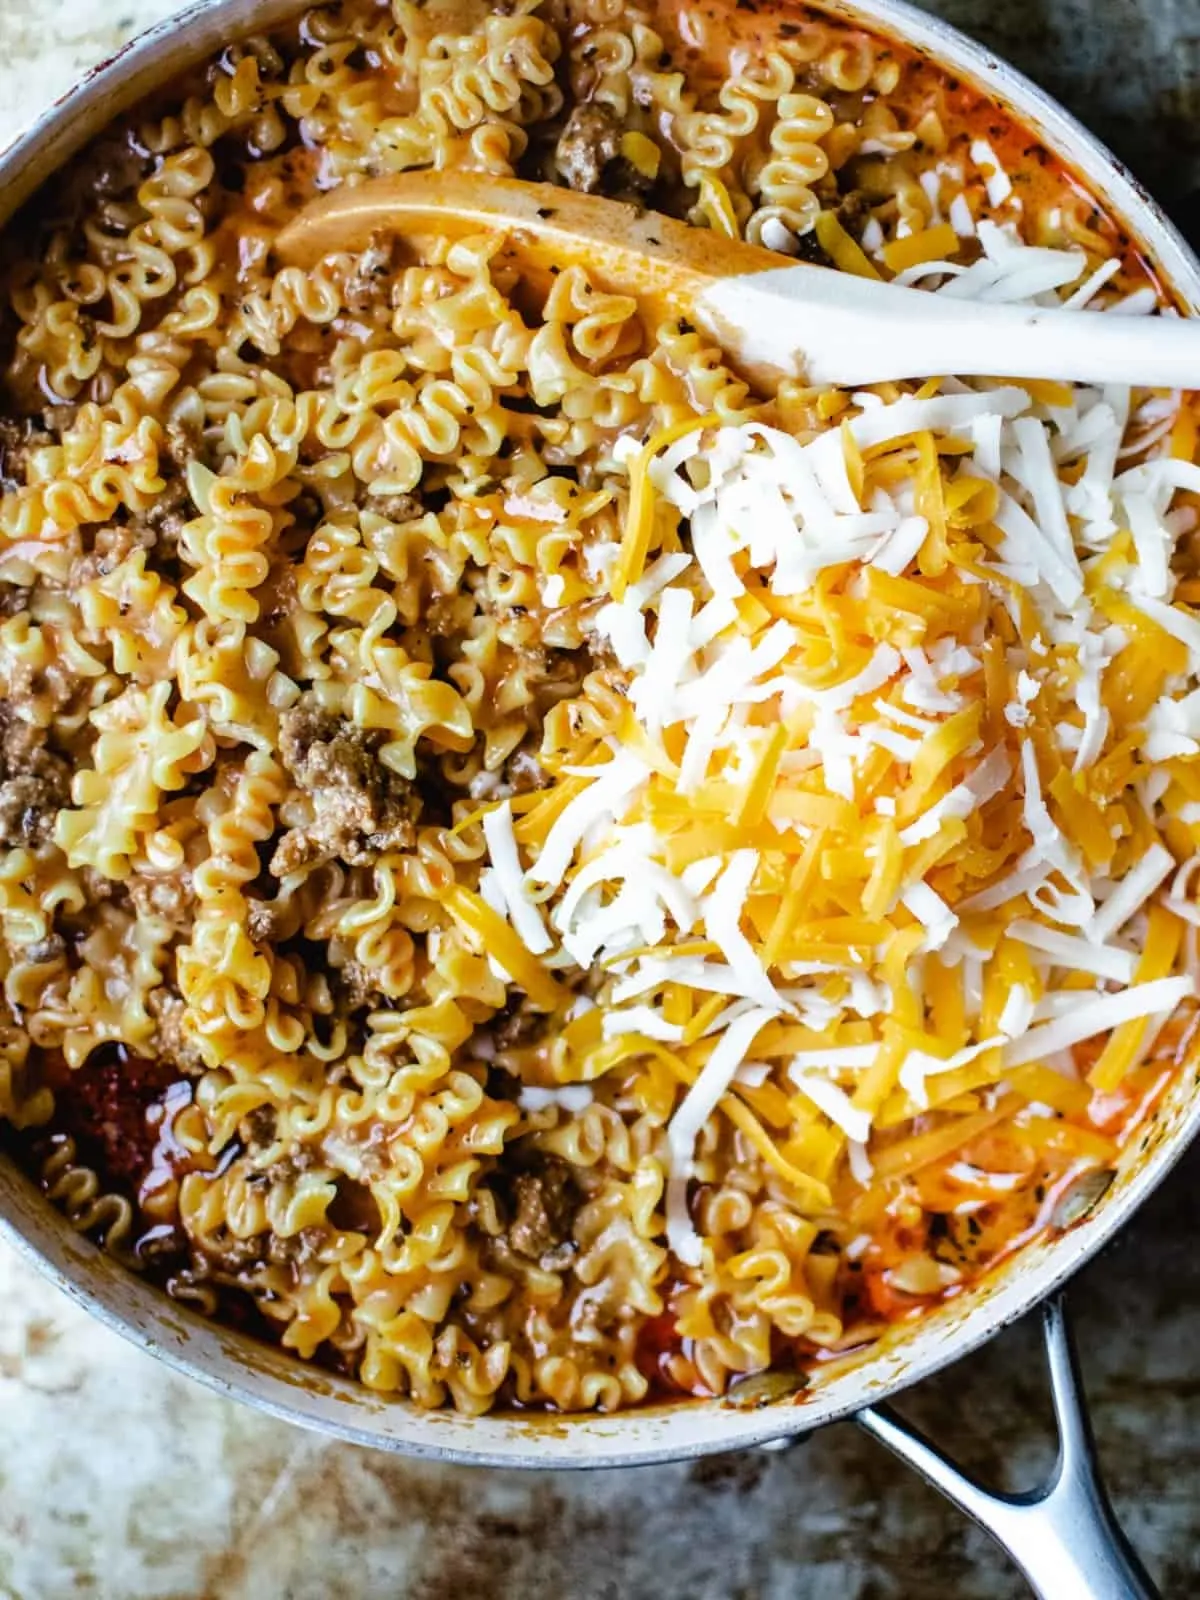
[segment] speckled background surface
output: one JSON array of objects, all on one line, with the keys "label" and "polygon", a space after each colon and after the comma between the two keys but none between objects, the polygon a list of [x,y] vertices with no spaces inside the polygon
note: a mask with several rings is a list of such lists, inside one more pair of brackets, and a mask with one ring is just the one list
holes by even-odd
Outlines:
[{"label": "speckled background surface", "polygon": [[[1026,1590],[986,1538],[850,1425],[830,1429],[786,1455],[725,1457],[689,1466],[578,1476],[443,1469],[322,1441],[234,1406],[173,1375],[96,1325],[0,1245],[0,1600],[550,1600],[1005,1600]],[[1194,1151],[1114,1249],[1084,1273],[1071,1296],[1101,1458],[1125,1524],[1167,1597],[1192,1597],[1200,1581],[1200,1153]],[[1080,114],[1199,235],[1200,0],[938,0],[930,8],[986,40]],[[1011,1489],[1031,1484],[1053,1456],[1037,1331],[1023,1326],[905,1401],[904,1410],[988,1481]],[[173,7],[168,0],[0,0],[0,140],[23,124],[88,65]]]}]

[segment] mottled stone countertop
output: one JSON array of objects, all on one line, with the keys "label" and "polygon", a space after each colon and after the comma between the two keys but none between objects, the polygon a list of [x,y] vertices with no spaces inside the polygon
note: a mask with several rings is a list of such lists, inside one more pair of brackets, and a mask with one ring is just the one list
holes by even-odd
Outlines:
[{"label": "mottled stone countertop", "polygon": [[[1026,1591],[987,1539],[850,1425],[831,1428],[787,1455],[726,1457],[688,1466],[570,1476],[442,1468],[332,1443],[256,1415],[177,1377],[93,1322],[0,1245],[0,1600],[386,1600],[882,1600],[1007,1600]],[[1200,1582],[1200,1206],[1200,1150],[1194,1151],[1115,1247],[1085,1273],[1071,1296],[1100,1453],[1126,1527],[1168,1596],[1192,1596]],[[1014,60],[1096,128],[1169,205],[1200,188],[1200,0],[938,0],[934,8]],[[1032,1482],[1052,1451],[1036,1330],[1024,1325],[905,1402],[905,1409],[988,1480],[1013,1488]],[[83,68],[174,6],[165,0],[0,0],[0,139],[27,121]]]}]

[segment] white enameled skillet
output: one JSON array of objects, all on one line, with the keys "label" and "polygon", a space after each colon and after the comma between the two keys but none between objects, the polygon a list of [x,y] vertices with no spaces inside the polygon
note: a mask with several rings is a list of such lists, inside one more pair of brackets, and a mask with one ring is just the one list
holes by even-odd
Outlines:
[{"label": "white enameled skillet", "polygon": [[[852,1416],[936,1484],[999,1539],[1045,1600],[1108,1600],[1154,1593],[1113,1521],[1094,1470],[1059,1293],[1070,1276],[1114,1235],[1175,1162],[1200,1125],[1200,1061],[1183,1071],[1145,1139],[1124,1159],[1115,1181],[1090,1214],[1059,1235],[1034,1242],[999,1271],[913,1326],[896,1328],[874,1347],[822,1376],[797,1400],[745,1411],[712,1399],[603,1417],[545,1419],[514,1415],[465,1416],[428,1412],[371,1393],[192,1314],[121,1267],[69,1227],[13,1165],[0,1159],[0,1229],[34,1264],[102,1321],[181,1372],[270,1414],[356,1443],[466,1464],[564,1468],[647,1464],[788,1441],[830,1421]],[[1043,1304],[1049,1363],[1061,1434],[1059,1465],[1044,1489],[1019,1501],[993,1496],[977,1489],[881,1406],[895,1393],[968,1354],[1004,1326]],[[1048,96],[972,40],[899,0],[827,0],[826,11],[910,45],[1004,104],[1104,200],[1160,271],[1186,313],[1200,316],[1200,264],[1162,213],[1104,147]],[[0,221],[8,218],[65,160],[114,116],[191,64],[240,37],[269,27],[299,10],[295,0],[205,0],[150,30],[71,90],[0,156]]]}]

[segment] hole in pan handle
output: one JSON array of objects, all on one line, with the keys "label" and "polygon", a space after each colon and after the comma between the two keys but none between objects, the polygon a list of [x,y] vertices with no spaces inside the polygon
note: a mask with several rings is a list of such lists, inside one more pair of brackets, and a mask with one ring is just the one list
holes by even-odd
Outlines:
[{"label": "hole in pan handle", "polygon": [[1044,1306],[1043,1321],[1048,1370],[1059,1440],[1058,1458],[1047,1482],[1022,1495],[997,1494],[979,1486],[888,1407],[868,1408],[856,1415],[860,1426],[895,1453],[994,1538],[1021,1570],[1039,1600],[1158,1600],[1158,1592],[1118,1524],[1100,1477],[1064,1300],[1057,1296]]}]

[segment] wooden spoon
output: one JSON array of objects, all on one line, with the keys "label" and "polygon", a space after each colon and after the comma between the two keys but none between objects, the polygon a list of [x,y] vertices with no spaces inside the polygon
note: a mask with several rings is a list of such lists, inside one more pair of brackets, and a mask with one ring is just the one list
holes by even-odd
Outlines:
[{"label": "wooden spoon", "polygon": [[956,299],[806,264],[785,264],[779,254],[627,204],[554,186],[469,172],[428,172],[395,175],[337,188],[306,206],[277,236],[276,251],[284,262],[310,267],[330,252],[362,252],[375,236],[400,235],[419,261],[438,241],[491,233],[504,235],[499,260],[514,266],[534,291],[545,293],[555,273],[578,263],[598,288],[635,295],[650,318],[685,317],[716,339],[743,371],[770,379],[797,375],[814,384],[852,385],[943,375],[1037,378],[1175,388],[1200,388],[1200,319],[1102,315]]}]

